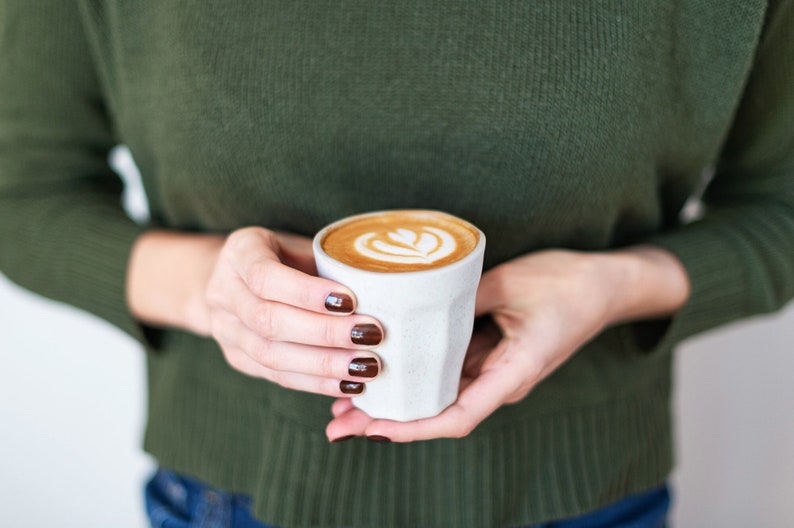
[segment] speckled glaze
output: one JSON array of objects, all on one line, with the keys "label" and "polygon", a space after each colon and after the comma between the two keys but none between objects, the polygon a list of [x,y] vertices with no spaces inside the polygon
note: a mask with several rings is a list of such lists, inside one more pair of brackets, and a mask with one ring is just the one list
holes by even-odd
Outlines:
[{"label": "speckled glaze", "polygon": [[481,275],[486,237],[480,232],[478,245],[464,258],[447,266],[423,271],[381,273],[354,268],[331,258],[322,249],[321,242],[324,235],[336,225],[331,224],[315,235],[313,247],[319,275],[348,286],[358,298],[357,313],[371,315],[380,321],[385,331],[385,338],[376,351],[382,361],[382,371],[376,379],[367,383],[364,393],[353,398],[354,404],[372,417],[408,421],[437,415],[456,400],[462,366],[473,328],[475,295]]}]

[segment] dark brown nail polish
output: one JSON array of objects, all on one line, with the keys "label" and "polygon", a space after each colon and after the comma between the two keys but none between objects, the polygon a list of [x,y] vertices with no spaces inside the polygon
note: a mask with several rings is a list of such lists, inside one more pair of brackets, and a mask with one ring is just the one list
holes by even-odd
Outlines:
[{"label": "dark brown nail polish", "polygon": [[330,293],[325,300],[325,307],[328,311],[340,313],[352,313],[354,308],[353,301],[349,295],[342,293]]},{"label": "dark brown nail polish", "polygon": [[371,346],[380,344],[383,338],[383,334],[378,326],[374,324],[362,324],[353,326],[351,333],[351,339],[354,344]]},{"label": "dark brown nail polish", "polygon": [[330,442],[334,443],[337,443],[342,442],[355,438],[356,435],[348,435],[346,436],[340,437],[335,439]]},{"label": "dark brown nail polish", "polygon": [[381,443],[390,443],[391,441],[390,439],[384,436],[378,435],[370,435],[372,436],[367,436],[367,440],[374,442]]},{"label": "dark brown nail polish", "polygon": [[345,394],[361,394],[364,390],[365,385],[363,383],[344,380],[341,380],[339,386],[341,391]]},{"label": "dark brown nail polish", "polygon": [[379,373],[378,361],[374,358],[363,357],[365,358],[355,358],[349,365],[348,371],[351,376],[370,378],[374,377]]}]

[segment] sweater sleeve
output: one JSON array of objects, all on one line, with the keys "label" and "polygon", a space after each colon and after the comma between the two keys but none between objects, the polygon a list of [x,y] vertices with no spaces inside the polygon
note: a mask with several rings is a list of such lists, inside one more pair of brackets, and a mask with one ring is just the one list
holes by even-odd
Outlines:
[{"label": "sweater sleeve", "polygon": [[771,4],[753,68],[731,130],[725,142],[712,180],[703,197],[706,212],[701,219],[651,238],[649,242],[667,249],[679,258],[690,275],[691,296],[683,308],[670,320],[640,323],[632,325],[642,347],[647,350],[669,348],[687,337],[737,319],[778,310],[794,296],[794,31],[794,1],[783,0]]},{"label": "sweater sleeve", "polygon": [[121,205],[122,182],[109,166],[108,153],[115,144],[112,126],[105,106],[76,2],[57,0],[39,0],[32,2],[0,0],[0,270],[11,280],[42,295],[65,302],[98,315],[140,340],[144,339],[142,329],[126,308],[125,293],[126,266],[133,242],[142,229],[127,217]]}]

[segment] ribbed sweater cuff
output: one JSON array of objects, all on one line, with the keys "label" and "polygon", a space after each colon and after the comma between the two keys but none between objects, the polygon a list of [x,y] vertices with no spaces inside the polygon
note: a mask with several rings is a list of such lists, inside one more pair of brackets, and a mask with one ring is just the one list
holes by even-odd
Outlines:
[{"label": "ribbed sweater cuff", "polygon": [[746,254],[737,245],[737,241],[721,234],[722,228],[710,222],[702,222],[687,226],[676,231],[649,238],[646,242],[667,250],[678,258],[687,272],[690,282],[690,295],[684,306],[670,319],[638,322],[631,325],[638,344],[644,351],[669,350],[686,338],[727,323],[749,314],[747,304],[748,295],[752,288],[740,259],[740,254]]},{"label": "ribbed sweater cuff", "polygon": [[104,222],[86,221],[80,228],[84,236],[74,237],[73,242],[75,246],[71,255],[72,263],[65,272],[71,274],[66,282],[70,288],[69,297],[73,303],[103,318],[144,344],[148,344],[147,335],[142,325],[130,314],[126,299],[126,281],[127,269],[132,246],[144,229],[126,218],[105,218]]},{"label": "ribbed sweater cuff", "polygon": [[[8,204],[10,218],[35,217],[37,221],[15,222],[13,237],[26,247],[20,250],[9,249],[5,256],[8,263],[6,270],[10,279],[31,288],[53,299],[65,302],[96,315],[114,325],[144,344],[148,344],[147,334],[142,326],[128,311],[126,299],[126,278],[128,261],[134,241],[145,230],[126,216],[120,206],[112,203],[99,203],[95,200],[79,194],[58,199],[52,198],[43,203],[27,206],[25,202]],[[64,203],[70,200],[75,203],[74,207],[65,207]]]}]

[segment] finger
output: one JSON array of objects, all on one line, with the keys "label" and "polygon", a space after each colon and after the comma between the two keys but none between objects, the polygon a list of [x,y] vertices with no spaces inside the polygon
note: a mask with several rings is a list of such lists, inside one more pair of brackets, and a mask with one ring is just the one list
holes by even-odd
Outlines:
[{"label": "finger", "polygon": [[352,313],[356,306],[356,299],[354,294],[349,288],[330,280],[312,276],[273,260],[264,259],[256,262],[244,269],[239,270],[241,277],[252,293],[262,299],[274,301],[321,313],[344,314]]},{"label": "finger", "polygon": [[[348,439],[352,436],[360,436],[365,433],[367,425],[375,421],[363,412],[355,407],[351,398],[339,398],[333,403],[331,408],[334,419],[330,422],[326,429],[326,433],[330,441],[334,442],[341,440]],[[464,388],[472,382],[472,379],[464,377],[461,380],[461,387]]]},{"label": "finger", "polygon": [[331,407],[332,415],[335,417],[337,417],[354,407],[353,403],[351,398],[341,398],[336,400],[335,400]]},{"label": "finger", "polygon": [[359,381],[339,380],[297,373],[272,370],[256,362],[241,350],[233,348],[223,352],[227,361],[232,368],[249,376],[266,379],[285,388],[329,396],[337,398],[348,397],[352,395],[362,394],[366,389],[366,383]]},{"label": "finger", "polygon": [[[290,248],[301,245],[292,237],[280,243],[275,234],[265,230],[243,230],[242,234],[236,234],[229,240],[232,266],[252,293],[262,299],[275,301],[320,313],[347,314],[352,313],[356,306],[355,296],[350,289],[331,280],[312,276],[297,269],[288,266],[281,262],[279,252],[283,247]],[[297,259],[299,251],[290,250],[289,253]]]},{"label": "finger", "polygon": [[383,328],[377,320],[371,317],[362,315],[351,315],[347,317],[339,317],[311,312],[285,304],[269,301],[262,301],[249,292],[238,295],[236,305],[230,308],[250,330],[271,341],[284,341],[319,346],[339,348],[364,348],[377,346],[383,341],[385,334]]},{"label": "finger", "polygon": [[269,341],[249,329],[236,318],[231,317],[213,334],[217,340],[241,350],[259,364],[272,370],[305,374],[337,380],[348,379],[355,381],[369,381],[377,376],[381,369],[379,357],[375,353],[365,350],[349,350],[320,347],[280,341]]},{"label": "finger", "polygon": [[[495,368],[483,372],[461,392],[457,401],[437,416],[408,422],[400,422],[385,420],[375,420],[364,430],[367,436],[383,436],[395,442],[407,442],[440,438],[459,438],[467,436],[474,428],[497,409],[518,390],[521,380],[518,369],[502,368]],[[508,347],[510,342],[504,340],[499,347]]]},{"label": "finger", "polygon": [[351,404],[350,409],[331,420],[326,428],[326,434],[329,440],[333,442],[342,439],[346,439],[352,436],[359,436],[364,435],[368,425],[374,420],[365,413]]}]

